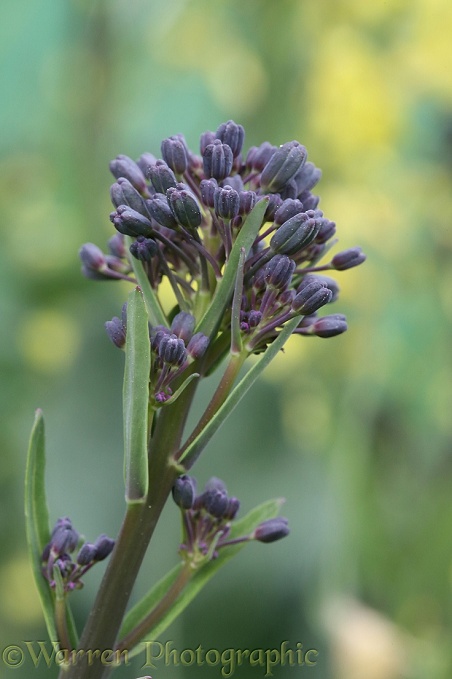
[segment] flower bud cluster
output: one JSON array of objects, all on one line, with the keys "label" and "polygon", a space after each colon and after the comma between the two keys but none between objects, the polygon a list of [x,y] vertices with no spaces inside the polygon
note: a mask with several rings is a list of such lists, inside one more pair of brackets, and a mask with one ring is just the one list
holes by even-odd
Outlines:
[{"label": "flower bud cluster", "polygon": [[195,567],[201,563],[217,557],[220,549],[232,545],[253,540],[264,542],[273,542],[289,534],[287,518],[279,517],[262,522],[251,534],[230,539],[231,526],[239,511],[240,503],[236,497],[229,496],[225,485],[220,479],[213,477],[209,480],[200,494],[196,494],[196,481],[192,476],[182,475],[175,482],[172,492],[175,503],[181,509],[183,521],[183,542],[180,549],[183,558]]},{"label": "flower bud cluster", "polygon": [[[56,586],[54,568],[58,569],[62,579],[64,591],[69,592],[83,587],[82,577],[94,564],[107,558],[114,548],[115,541],[103,534],[99,536],[94,543],[84,542],[80,535],[73,527],[71,521],[67,516],[57,520],[51,534],[50,540],[44,549],[41,557],[43,574],[54,590]],[[70,555],[75,554],[75,559]]]},{"label": "flower bud cluster", "polygon": [[[201,136],[199,155],[191,151],[182,135],[178,134],[162,140],[160,160],[145,152],[136,162],[121,154],[109,165],[115,179],[110,191],[114,209],[110,218],[118,233],[109,243],[110,253],[105,255],[93,243],[83,246],[80,253],[84,275],[95,279],[121,278],[135,282],[134,268],[142,265],[153,290],[158,296],[163,281],[171,285],[179,311],[190,312],[197,326],[208,304],[214,297],[235,243],[248,216],[259,201],[267,200],[264,218],[244,263],[240,325],[243,343],[249,352],[260,353],[274,340],[286,322],[296,316],[303,316],[294,334],[330,337],[346,331],[346,320],[336,314],[318,317],[319,310],[338,299],[338,284],[324,275],[327,270],[343,271],[361,264],[366,258],[359,246],[338,253],[325,263],[321,262],[334,243],[336,226],[319,208],[319,197],[311,192],[321,179],[321,171],[307,159],[307,149],[295,139],[276,148],[267,141],[243,154],[245,132],[242,126],[230,120]],[[168,398],[168,381],[187,361],[187,342],[169,328],[153,328],[152,347],[158,357],[157,368],[161,377],[161,398]],[[124,345],[123,328],[115,318],[108,327],[109,335],[118,346]],[[217,331],[224,336],[231,332],[231,313],[226,312]]]},{"label": "flower bud cluster", "polygon": [[153,356],[150,382],[153,390],[154,398],[157,404],[166,402],[172,395],[171,383],[182,374],[191,362],[202,357],[206,351],[209,344],[209,338],[202,333],[194,333],[196,318],[187,312],[179,312],[174,318],[169,329],[163,325],[150,328],[151,349]]}]

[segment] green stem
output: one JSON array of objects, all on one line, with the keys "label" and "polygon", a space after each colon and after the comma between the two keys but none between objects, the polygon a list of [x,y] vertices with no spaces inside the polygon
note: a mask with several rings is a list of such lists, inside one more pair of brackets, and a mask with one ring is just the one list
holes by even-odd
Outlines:
[{"label": "green stem", "polygon": [[89,658],[87,651],[101,651],[114,649],[119,631],[130,596],[143,559],[157,523],[178,472],[177,468],[168,462],[171,455],[179,446],[183,428],[194,393],[197,380],[193,380],[178,400],[171,406],[161,411],[156,424],[150,457],[149,491],[147,501],[143,504],[133,504],[128,506],[120,532],[95,601],[79,643],[78,650],[84,650],[86,654],[79,654],[77,663],[61,670],[60,679],[101,679],[109,674],[110,669],[101,663],[99,658]]},{"label": "green stem", "polygon": [[61,596],[57,595],[55,602],[55,622],[58,634],[60,649],[72,651],[72,647],[67,626],[66,607],[65,595]]},{"label": "green stem", "polygon": [[189,564],[185,564],[178,576],[169,589],[150,613],[133,629],[119,642],[115,650],[120,652],[132,650],[156,625],[175,602],[190,580],[193,576],[195,572]]},{"label": "green stem", "polygon": [[224,402],[229,394],[232,388],[236,378],[242,366],[248,355],[247,351],[239,354],[232,354],[224,373],[216,390],[212,398],[198,423],[184,444],[177,453],[175,457],[176,460],[180,459],[187,447],[195,440],[212,418]]}]

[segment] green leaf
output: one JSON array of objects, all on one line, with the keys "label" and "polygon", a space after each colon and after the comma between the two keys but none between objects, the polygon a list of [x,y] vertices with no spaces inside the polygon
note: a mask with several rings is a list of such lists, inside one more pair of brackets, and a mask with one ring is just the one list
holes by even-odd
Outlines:
[{"label": "green leaf", "polygon": [[[146,633],[145,638],[154,639],[158,638],[183,611],[221,567],[249,543],[244,542],[235,545],[227,546],[219,549],[218,557],[208,562],[197,570],[180,595],[155,626]],[[183,569],[185,564],[178,564],[148,592],[146,596],[129,611],[124,620],[119,637],[121,639],[131,632],[155,607],[176,580]],[[233,522],[228,539],[232,539],[248,535],[262,522],[277,516],[284,501],[283,499],[272,499],[256,507],[240,520]],[[134,650],[128,649],[130,658],[142,651],[138,645]]]},{"label": "green leaf", "polygon": [[124,457],[126,497],[127,503],[143,502],[148,492],[148,459],[147,455],[148,431],[149,380],[151,363],[148,318],[142,292],[137,288],[129,294],[127,308],[127,331],[125,351],[126,353],[123,392],[124,443]]},{"label": "green leaf", "polygon": [[300,321],[301,316],[297,316],[286,324],[277,337],[248,371],[232,391],[204,428],[193,441],[189,444],[180,457],[176,456],[179,463],[183,463],[188,470],[194,463],[205,446],[246,393],[257,379],[262,372],[278,353],[297,326]]},{"label": "green leaf", "polygon": [[45,489],[45,431],[43,415],[41,410],[37,410],[30,438],[27,460],[25,483],[25,514],[27,541],[33,574],[40,599],[49,636],[51,642],[57,642],[58,638],[54,618],[54,596],[41,571],[41,558],[43,550],[50,539],[49,518]]},{"label": "green leaf", "polygon": [[263,198],[257,203],[246,219],[235,241],[225,268],[223,277],[219,283],[212,301],[203,317],[197,327],[195,332],[201,332],[211,337],[215,332],[220,323],[226,308],[230,302],[233,294],[242,247],[247,255],[262,225],[263,219],[268,203],[268,198]]},{"label": "green leaf", "polygon": [[[162,325],[167,326],[168,322],[158,299],[151,286],[142,262],[130,255],[129,260],[132,266],[138,283],[142,291],[148,312],[150,321],[153,326],[158,325]],[[125,238],[126,244],[128,249],[133,241],[132,237],[126,236]]]}]

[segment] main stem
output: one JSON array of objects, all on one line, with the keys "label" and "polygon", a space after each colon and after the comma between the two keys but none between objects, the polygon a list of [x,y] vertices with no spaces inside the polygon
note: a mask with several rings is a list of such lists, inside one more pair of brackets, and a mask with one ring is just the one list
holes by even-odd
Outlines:
[{"label": "main stem", "polygon": [[195,389],[195,380],[174,404],[161,412],[153,438],[150,456],[150,483],[147,501],[143,504],[132,504],[128,506],[118,538],[79,644],[77,662],[61,670],[60,679],[101,679],[111,671],[98,657],[102,651],[112,651],[115,647],[119,631],[130,596],[142,562],[157,523],[178,472],[176,468],[168,463],[170,457],[180,444],[184,424]]}]

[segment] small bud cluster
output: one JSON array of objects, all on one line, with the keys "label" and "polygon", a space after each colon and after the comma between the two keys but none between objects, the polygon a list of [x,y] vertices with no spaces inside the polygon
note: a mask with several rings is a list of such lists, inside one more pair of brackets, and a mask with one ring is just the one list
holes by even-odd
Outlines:
[{"label": "small bud cluster", "polygon": [[175,503],[181,509],[183,520],[183,542],[180,549],[183,558],[195,567],[206,561],[217,557],[220,549],[231,545],[254,540],[262,542],[273,542],[289,534],[287,518],[279,517],[262,522],[251,534],[231,539],[229,535],[231,530],[231,525],[239,510],[240,504],[239,500],[235,497],[228,495],[225,485],[219,478],[214,477],[209,480],[202,493],[196,495],[196,482],[194,478],[187,475],[181,475],[175,482],[172,492]]},{"label": "small bud cluster", "polygon": [[[182,134],[169,137],[161,143],[161,160],[146,152],[136,162],[122,154],[110,163],[110,169],[116,180],[110,191],[114,209],[110,217],[118,233],[109,243],[109,254],[105,255],[93,244],[84,245],[80,252],[83,272],[92,279],[120,278],[136,282],[133,271],[139,259],[154,292],[158,294],[160,285],[165,278],[173,290],[178,310],[192,315],[197,326],[210,300],[214,298],[235,242],[249,214],[259,201],[266,200],[264,218],[244,264],[240,324],[243,343],[249,353],[263,352],[290,319],[302,316],[294,334],[327,338],[347,330],[346,318],[337,314],[318,317],[319,310],[337,299],[338,283],[323,274],[329,270],[343,271],[361,264],[366,258],[359,246],[337,253],[326,263],[319,263],[334,244],[336,225],[319,210],[319,197],[311,192],[321,178],[321,171],[307,159],[307,149],[296,140],[277,147],[265,142],[243,154],[244,128],[231,120],[201,135],[199,155],[190,151]],[[184,366],[187,356],[186,340],[167,328],[153,328],[152,349],[157,355],[162,400],[168,397],[168,379]],[[107,330],[113,342],[122,348],[125,340],[125,325],[117,318],[107,324]],[[218,334],[231,333],[231,313],[225,312]]]},{"label": "small bud cluster", "polygon": [[[94,543],[83,542],[79,534],[73,527],[71,521],[67,516],[57,520],[51,534],[50,542],[45,547],[42,554],[42,572],[52,588],[56,588],[54,569],[57,568],[61,576],[65,593],[83,587],[82,577],[94,564],[107,558],[113,549],[115,542],[104,534],[100,535]],[[70,556],[76,553],[75,560]]]},{"label": "small bud cluster", "polygon": [[203,356],[209,344],[209,338],[201,333],[194,333],[196,318],[187,312],[180,312],[174,317],[170,328],[163,326],[152,327],[150,331],[151,347],[154,357],[152,361],[151,378],[150,382],[153,388],[154,398],[157,403],[164,403],[172,396],[171,382],[182,374],[192,361]]}]

